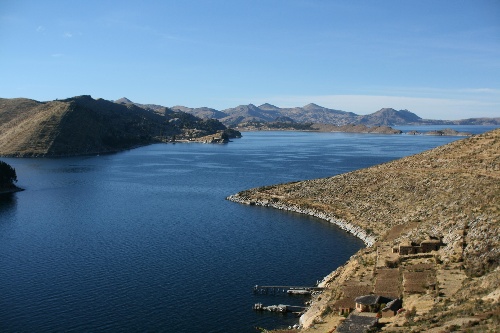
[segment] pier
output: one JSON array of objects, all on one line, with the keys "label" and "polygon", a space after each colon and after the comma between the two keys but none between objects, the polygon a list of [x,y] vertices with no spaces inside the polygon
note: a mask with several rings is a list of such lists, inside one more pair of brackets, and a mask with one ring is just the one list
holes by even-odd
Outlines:
[{"label": "pier", "polygon": [[295,286],[285,286],[275,285],[263,286],[255,285],[253,290],[254,294],[278,294],[283,293],[303,295],[307,295],[313,292],[318,291],[318,292],[323,290],[323,287]]}]

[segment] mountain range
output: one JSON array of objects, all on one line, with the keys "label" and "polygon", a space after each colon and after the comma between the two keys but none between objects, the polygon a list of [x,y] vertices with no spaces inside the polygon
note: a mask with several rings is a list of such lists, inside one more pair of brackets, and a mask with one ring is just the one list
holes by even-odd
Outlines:
[{"label": "mountain range", "polygon": [[[303,124],[329,124],[338,126],[349,125],[386,126],[409,125],[500,125],[500,117],[494,118],[473,118],[458,120],[438,120],[424,119],[407,110],[396,110],[392,108],[383,108],[373,113],[366,115],[359,115],[355,113],[323,107],[313,103],[308,104],[302,107],[282,108],[266,103],[259,106],[251,104],[238,106],[222,110],[205,107],[193,108],[177,105],[169,108],[173,110],[185,112],[206,119],[217,119],[227,126],[232,127],[243,127],[250,123],[289,122]],[[132,104],[155,111],[165,107],[152,104],[137,104],[126,98],[121,98],[114,102],[127,105]]]}]

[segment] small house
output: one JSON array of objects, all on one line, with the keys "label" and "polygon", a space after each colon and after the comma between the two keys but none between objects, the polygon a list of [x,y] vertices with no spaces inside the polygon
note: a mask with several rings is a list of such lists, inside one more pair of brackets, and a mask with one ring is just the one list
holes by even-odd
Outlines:
[{"label": "small house", "polygon": [[428,253],[432,251],[437,251],[443,244],[441,239],[428,238],[420,243],[419,245],[415,243],[407,241],[402,243],[397,247],[393,248],[392,253],[399,253],[399,255],[409,255],[423,253]]},{"label": "small house", "polygon": [[392,298],[371,294],[369,295],[360,296],[355,299],[355,304],[357,312],[377,312],[380,308],[380,304],[387,304],[393,300]]},{"label": "small house", "polygon": [[338,313],[340,315],[348,315],[355,307],[355,303],[353,299],[351,298],[346,298],[338,300],[333,304],[333,307],[334,311]]},{"label": "small house", "polygon": [[421,243],[420,245],[422,253],[426,253],[439,250],[440,247],[442,243],[441,240],[437,239],[427,239],[422,242]]}]

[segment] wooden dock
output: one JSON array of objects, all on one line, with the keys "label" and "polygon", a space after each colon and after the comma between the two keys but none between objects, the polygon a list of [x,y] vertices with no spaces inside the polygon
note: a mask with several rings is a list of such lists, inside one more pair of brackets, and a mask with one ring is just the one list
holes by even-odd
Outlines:
[{"label": "wooden dock", "polygon": [[299,286],[293,286],[273,285],[263,286],[255,285],[253,290],[254,294],[277,294],[281,293],[296,294],[301,294],[305,295],[317,291],[321,291],[324,289],[321,287]]}]

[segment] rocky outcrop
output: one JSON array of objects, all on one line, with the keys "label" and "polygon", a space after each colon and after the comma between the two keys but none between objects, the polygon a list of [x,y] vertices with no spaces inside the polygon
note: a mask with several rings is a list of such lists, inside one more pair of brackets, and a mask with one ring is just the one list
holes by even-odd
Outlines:
[{"label": "rocky outcrop", "polygon": [[425,131],[425,135],[444,136],[472,136],[472,133],[466,132],[460,132],[453,129],[447,128],[448,129],[430,131],[426,132]]}]

